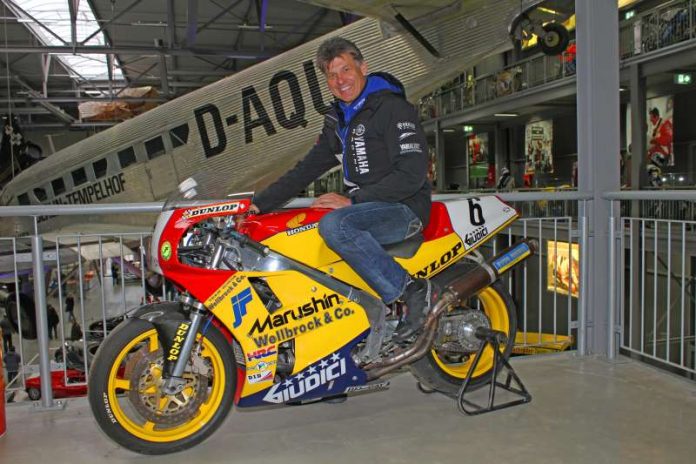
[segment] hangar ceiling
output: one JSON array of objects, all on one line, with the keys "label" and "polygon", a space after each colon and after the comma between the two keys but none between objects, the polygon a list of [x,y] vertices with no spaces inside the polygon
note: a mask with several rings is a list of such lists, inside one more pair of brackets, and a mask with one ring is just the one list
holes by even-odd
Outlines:
[{"label": "hangar ceiling", "polygon": [[[338,28],[355,20],[355,16],[292,0],[1,0],[0,23],[0,95],[2,114],[16,117],[22,128],[47,128],[88,129],[116,124],[113,120],[87,121],[79,119],[78,104],[88,102],[119,102],[157,104],[173,99]],[[152,87],[152,91],[139,99],[129,96],[134,88]]]}]

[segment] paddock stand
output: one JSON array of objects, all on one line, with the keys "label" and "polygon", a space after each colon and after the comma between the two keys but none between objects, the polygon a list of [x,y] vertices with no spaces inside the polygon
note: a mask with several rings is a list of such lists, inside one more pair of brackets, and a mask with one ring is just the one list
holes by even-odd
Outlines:
[{"label": "paddock stand", "polygon": [[[477,338],[481,339],[482,343],[469,369],[464,382],[458,393],[456,398],[459,411],[467,415],[478,415],[530,402],[532,398],[516,373],[506,359],[502,361],[502,369],[499,368],[500,354],[500,345],[507,343],[507,336],[503,332],[480,327],[475,332]],[[493,350],[494,356],[492,373],[488,398],[488,406],[483,406],[475,403],[465,398],[468,390],[471,378],[479,362],[484,349],[490,345]],[[496,386],[520,397],[507,402],[495,405]],[[507,376],[505,382],[498,382],[498,375],[507,370]]]}]

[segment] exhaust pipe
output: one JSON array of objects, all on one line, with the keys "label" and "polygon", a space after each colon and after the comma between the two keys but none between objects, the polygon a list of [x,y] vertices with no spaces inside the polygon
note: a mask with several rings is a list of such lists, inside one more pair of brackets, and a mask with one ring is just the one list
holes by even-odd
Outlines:
[{"label": "exhaust pipe", "polygon": [[455,304],[471,297],[493,283],[503,274],[513,267],[534,254],[538,248],[536,240],[524,239],[485,262],[481,263],[445,289],[442,294],[441,298],[426,317],[423,331],[412,346],[378,363],[369,364],[363,368],[367,374],[368,381],[376,379],[407,364],[414,362],[424,356],[432,346],[436,333],[440,316]]}]

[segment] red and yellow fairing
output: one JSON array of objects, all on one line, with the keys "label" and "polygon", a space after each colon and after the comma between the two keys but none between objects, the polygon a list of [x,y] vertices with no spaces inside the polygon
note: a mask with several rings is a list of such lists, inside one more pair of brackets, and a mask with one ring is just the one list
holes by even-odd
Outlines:
[{"label": "red and yellow fairing", "polygon": [[[298,271],[287,270],[256,272],[238,272],[227,270],[212,270],[188,266],[179,261],[177,250],[182,238],[195,223],[207,218],[247,212],[250,205],[249,199],[173,211],[158,235],[158,262],[165,276],[185,288],[208,308],[240,344],[245,357],[246,367],[242,389],[237,396],[245,397],[272,386],[277,364],[278,345],[293,340],[295,353],[294,374],[335,352],[369,329],[369,323],[363,308]],[[473,204],[468,200],[433,204],[430,223],[423,233],[425,240],[414,257],[396,260],[411,274],[427,278],[444,270],[514,220],[518,213],[495,197],[487,197],[480,203],[497,212],[484,223],[470,224],[464,211]],[[250,217],[240,225],[239,231],[266,245],[275,252],[319,270],[341,281],[377,295],[363,280],[324,243],[318,233],[318,221],[330,210],[304,209]],[[248,279],[262,278],[281,302],[281,306],[270,313]]]}]

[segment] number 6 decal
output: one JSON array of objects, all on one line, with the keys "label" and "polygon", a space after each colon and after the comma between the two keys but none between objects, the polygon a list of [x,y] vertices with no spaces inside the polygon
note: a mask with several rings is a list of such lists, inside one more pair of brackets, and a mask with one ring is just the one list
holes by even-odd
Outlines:
[{"label": "number 6 decal", "polygon": [[480,226],[485,224],[485,220],[483,216],[483,211],[481,205],[477,202],[481,202],[479,198],[468,198],[470,220],[471,224],[475,226]]}]

